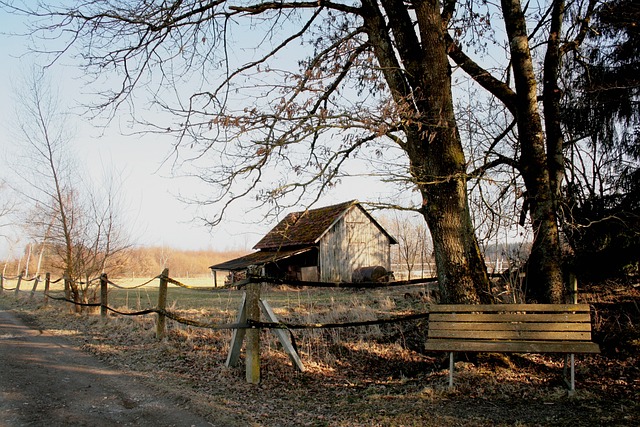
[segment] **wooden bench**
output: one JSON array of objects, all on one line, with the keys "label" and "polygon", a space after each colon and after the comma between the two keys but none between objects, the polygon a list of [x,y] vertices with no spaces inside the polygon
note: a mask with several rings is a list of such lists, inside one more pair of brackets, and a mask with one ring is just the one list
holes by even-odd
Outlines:
[{"label": "wooden bench", "polygon": [[[565,354],[564,379],[571,391],[575,390],[574,354],[600,352],[599,346],[591,341],[591,322],[589,304],[506,304],[484,305],[443,305],[431,305],[429,319],[428,338],[425,350],[449,352],[449,386],[453,387],[454,352],[521,353],[556,353]],[[569,382],[566,375],[568,358],[570,361],[571,376]]]}]

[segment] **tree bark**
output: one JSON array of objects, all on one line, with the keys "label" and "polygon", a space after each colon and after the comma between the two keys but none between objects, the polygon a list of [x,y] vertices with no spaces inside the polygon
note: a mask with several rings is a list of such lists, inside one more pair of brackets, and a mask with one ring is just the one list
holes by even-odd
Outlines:
[{"label": "tree bark", "polygon": [[534,235],[534,239],[527,272],[527,294],[529,299],[540,302],[561,303],[564,298],[558,228],[556,214],[554,207],[542,122],[537,102],[537,85],[528,40],[525,17],[519,0],[502,0],[503,15],[510,45],[511,59],[517,96],[516,107],[516,115],[521,152],[520,168],[528,193],[528,199]]},{"label": "tree bark", "polygon": [[[450,68],[447,55],[447,45],[438,1],[430,0],[416,3],[416,14],[420,35],[419,41],[405,7],[395,0],[383,0],[382,4],[387,14],[395,45],[386,36],[385,25],[376,2],[368,0],[363,2],[365,27],[403,121],[406,143],[404,148],[408,155],[413,180],[422,195],[423,203],[422,212],[432,234],[442,302],[471,304],[490,301],[490,287],[485,264],[476,239],[468,207],[466,181],[466,162],[455,119],[451,89]],[[394,50],[398,52],[403,67],[397,62]]]},{"label": "tree bark", "polygon": [[543,87],[543,99],[547,152],[551,191],[556,212],[558,212],[558,200],[560,196],[561,186],[564,176],[564,140],[561,128],[561,119],[560,102],[562,94],[558,84],[561,56],[560,38],[565,5],[564,0],[555,0],[551,15],[550,32],[548,38],[547,49],[544,62]]}]

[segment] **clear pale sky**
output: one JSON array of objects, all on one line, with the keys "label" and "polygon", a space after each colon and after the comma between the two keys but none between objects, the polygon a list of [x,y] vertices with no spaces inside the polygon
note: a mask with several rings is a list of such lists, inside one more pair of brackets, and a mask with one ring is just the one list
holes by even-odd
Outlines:
[{"label": "clear pale sky", "polygon": [[[212,230],[193,222],[194,210],[176,199],[175,194],[191,196],[198,192],[203,193],[208,189],[195,186],[193,182],[173,178],[169,179],[170,169],[161,163],[170,151],[172,141],[155,136],[134,137],[122,135],[119,128],[128,118],[117,119],[101,136],[102,130],[93,128],[84,118],[73,116],[68,121],[76,130],[72,142],[78,161],[84,163],[93,171],[99,171],[106,167],[123,172],[127,213],[134,243],[149,245],[160,245],[185,249],[250,249],[275,223],[263,223],[256,213],[251,217],[245,216],[246,208],[239,206],[223,224]],[[20,87],[16,83],[27,73],[36,59],[26,56],[26,39],[0,34],[0,93],[0,178],[7,178],[8,164],[14,161],[10,153],[16,145],[10,133],[15,106],[13,93]],[[64,96],[63,101],[72,106],[78,93],[83,90],[78,84],[77,77],[80,71],[69,66],[56,65],[52,71],[52,82]],[[354,199],[364,200],[377,188],[360,184],[343,184],[325,197],[318,206]],[[21,32],[22,26],[20,20],[0,10],[0,33]],[[22,252],[21,244],[8,244],[7,239],[0,237],[0,259],[8,255]]]},{"label": "clear pale sky", "polygon": [[[170,151],[171,139],[161,140],[153,136],[137,137],[125,136],[120,133],[118,120],[102,135],[102,130],[93,128],[84,117],[72,116],[68,122],[75,130],[71,143],[78,161],[85,164],[91,173],[107,168],[123,172],[126,208],[133,239],[139,244],[162,245],[187,249],[223,249],[250,248],[259,239],[264,231],[264,226],[248,227],[239,227],[231,221],[225,226],[212,230],[193,222],[193,209],[176,199],[177,193],[189,196],[194,184],[175,178],[169,179],[170,171],[168,167],[162,167],[162,162]],[[0,89],[0,178],[10,178],[9,163],[15,163],[15,158],[10,154],[16,150],[11,128],[15,123],[15,93],[19,88],[19,82],[29,70],[36,59],[25,55],[26,40],[1,34],[0,39]],[[75,96],[81,89],[72,75],[80,72],[70,67],[56,66],[53,70],[52,82],[63,96],[63,101],[72,107]],[[19,20],[0,10],[0,32],[19,32],[21,28]],[[19,244],[10,245],[0,236],[0,257],[7,256],[7,251],[22,252]]]}]

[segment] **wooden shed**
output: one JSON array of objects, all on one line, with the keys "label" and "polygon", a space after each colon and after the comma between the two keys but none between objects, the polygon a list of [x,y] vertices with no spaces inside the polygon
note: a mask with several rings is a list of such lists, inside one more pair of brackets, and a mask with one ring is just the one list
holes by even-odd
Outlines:
[{"label": "wooden shed", "polygon": [[391,245],[398,242],[355,200],[335,205],[290,213],[254,246],[255,252],[239,258],[211,266],[215,276],[215,271],[229,271],[231,282],[246,277],[247,273],[282,279],[329,282],[352,282],[353,272],[382,267],[387,273],[390,269],[391,257]]}]

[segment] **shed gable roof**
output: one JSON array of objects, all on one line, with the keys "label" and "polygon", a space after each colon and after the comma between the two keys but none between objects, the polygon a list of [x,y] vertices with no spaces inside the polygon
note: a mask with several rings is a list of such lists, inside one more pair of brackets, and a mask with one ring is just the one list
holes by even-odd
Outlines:
[{"label": "shed gable roof", "polygon": [[389,239],[391,243],[396,243],[395,239],[388,234],[359,204],[360,203],[356,200],[346,202],[330,206],[298,212],[290,213],[255,245],[253,249],[276,249],[293,246],[310,245],[315,245],[329,229],[334,224],[346,214],[352,207],[356,206],[364,212],[370,219]]}]

